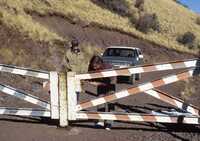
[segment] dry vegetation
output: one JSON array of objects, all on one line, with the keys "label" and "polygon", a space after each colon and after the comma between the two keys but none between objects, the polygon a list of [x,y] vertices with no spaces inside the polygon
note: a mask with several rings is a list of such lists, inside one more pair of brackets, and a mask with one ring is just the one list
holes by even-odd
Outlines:
[{"label": "dry vegetation", "polygon": [[157,14],[159,18],[161,28],[161,32],[162,36],[159,36],[160,39],[164,41],[165,40],[164,38],[168,39],[171,43],[177,44],[175,40],[179,35],[182,35],[187,32],[191,32],[197,37],[197,41],[199,44],[200,38],[200,27],[196,24],[197,14],[196,14],[184,7],[170,0],[161,0],[163,1],[157,0],[152,0],[150,1],[146,1],[145,4],[145,10],[148,12],[152,12]]},{"label": "dry vegetation", "polygon": [[56,34],[48,30],[47,28],[33,20],[31,16],[28,15],[22,11],[22,5],[18,4],[22,2],[17,1],[9,1],[9,0],[5,2],[0,2],[1,7],[0,12],[0,17],[1,23],[5,24],[7,26],[15,29],[26,36],[30,37],[31,38],[36,41],[52,42],[53,41],[58,40],[62,41],[63,39]]},{"label": "dry vegetation", "polygon": [[196,22],[199,26],[200,24],[200,16],[199,14],[196,20]]},{"label": "dry vegetation", "polygon": [[192,78],[190,78],[187,80],[179,82],[181,85],[182,83],[182,88],[183,88],[182,92],[179,94],[181,94],[180,97],[187,102],[190,101],[190,103],[199,103],[199,85],[200,77],[196,76]]},{"label": "dry vegetation", "polygon": [[124,0],[128,6],[129,10],[129,16],[131,11],[133,15],[142,14],[141,9],[144,13],[157,14],[160,25],[160,32],[155,31],[145,34],[135,29],[135,27],[128,16],[121,16],[117,13],[109,10],[100,6],[89,0],[33,0],[35,1],[27,0],[0,0],[0,18],[3,23],[14,28],[35,40],[51,42],[57,40],[63,41],[64,39],[44,26],[38,23],[32,19],[28,12],[35,12],[41,15],[54,14],[61,15],[66,18],[73,20],[82,20],[90,24],[97,25],[105,28],[110,29],[121,31],[137,37],[143,39],[150,41],[157,44],[176,49],[180,51],[191,52],[195,53],[197,50],[192,50],[185,46],[178,43],[176,39],[178,36],[183,34],[188,31],[193,32],[196,36],[197,42],[200,42],[200,26],[196,24],[197,15],[172,0],[145,0],[142,8],[136,8],[135,5],[136,0]]}]

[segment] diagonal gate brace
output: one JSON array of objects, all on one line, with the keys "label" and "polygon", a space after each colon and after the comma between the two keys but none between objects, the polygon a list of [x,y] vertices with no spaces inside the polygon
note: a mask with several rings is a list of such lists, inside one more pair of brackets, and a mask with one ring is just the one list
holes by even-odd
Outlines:
[{"label": "diagonal gate brace", "polygon": [[175,61],[163,63],[147,65],[137,66],[132,67],[128,68],[123,68],[112,70],[104,70],[100,72],[95,72],[88,74],[80,74],[76,75],[76,79],[81,80],[91,79],[98,78],[111,77],[125,75],[126,77],[126,75],[130,76],[131,74],[144,73],[159,71],[164,71],[168,70],[181,69],[189,68],[200,67],[199,61],[200,61],[198,58],[193,58],[195,59],[190,59],[182,61]]},{"label": "diagonal gate brace", "polygon": [[0,91],[6,94],[8,94],[12,96],[14,96],[22,100],[24,100],[31,103],[39,106],[44,108],[48,110],[50,110],[50,104],[48,102],[41,100],[37,97],[26,93],[25,92],[21,92],[21,91],[14,88],[6,85],[0,84]]},{"label": "diagonal gate brace", "polygon": [[5,72],[15,74],[26,76],[30,76],[43,79],[49,79],[49,72],[40,70],[36,70],[27,68],[19,67],[11,65],[0,64],[0,72]]},{"label": "diagonal gate brace", "polygon": [[96,106],[109,102],[119,99],[127,97],[138,93],[150,90],[161,86],[173,83],[178,81],[188,79],[186,78],[192,77],[194,72],[195,72],[195,70],[194,68],[187,71],[180,73],[176,75],[170,75],[157,80],[145,83],[135,87],[130,88],[126,90],[123,90],[113,94],[98,98],[91,100],[87,102],[82,103],[76,106],[76,110],[79,111],[88,108]]},{"label": "diagonal gate brace", "polygon": [[21,108],[5,107],[0,107],[0,115],[6,115],[21,116],[31,116],[35,117],[33,116],[46,117],[50,117],[50,111],[40,109],[26,108]]},{"label": "diagonal gate brace", "polygon": [[165,93],[161,91],[156,89],[152,89],[152,90],[145,91],[145,93],[158,99],[165,102],[170,104],[176,107],[177,107],[182,110],[192,113],[194,115],[200,116],[199,115],[199,108],[191,104],[188,104],[184,102],[184,101],[180,99],[167,94],[168,93]]}]

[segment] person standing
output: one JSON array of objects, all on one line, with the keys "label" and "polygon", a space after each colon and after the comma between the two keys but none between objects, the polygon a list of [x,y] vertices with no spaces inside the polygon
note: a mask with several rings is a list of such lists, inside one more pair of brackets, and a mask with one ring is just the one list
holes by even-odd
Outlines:
[{"label": "person standing", "polygon": [[84,72],[84,68],[82,67],[81,66],[83,59],[84,61],[84,56],[79,47],[79,41],[77,39],[73,39],[71,42],[70,49],[68,47],[66,53],[65,52],[66,67],[66,71],[72,71],[77,73],[81,73]]},{"label": "person standing", "polygon": [[[106,95],[114,91],[115,91],[115,85],[113,84],[111,84],[111,79],[109,78],[96,78],[98,79],[93,79],[90,81],[98,82],[102,83],[101,84],[97,86],[101,88],[99,89],[102,91],[98,91],[98,97],[101,97]],[[105,69],[109,69],[113,67],[112,66],[108,64],[105,64],[100,56],[94,55],[90,61],[89,65],[88,72],[99,72]],[[97,111],[102,112],[111,112],[109,111],[113,110],[113,105],[110,103],[106,103],[101,106],[97,106]],[[110,121],[99,120],[96,124],[97,127],[105,127],[106,130],[110,130],[112,125],[112,122]]]}]

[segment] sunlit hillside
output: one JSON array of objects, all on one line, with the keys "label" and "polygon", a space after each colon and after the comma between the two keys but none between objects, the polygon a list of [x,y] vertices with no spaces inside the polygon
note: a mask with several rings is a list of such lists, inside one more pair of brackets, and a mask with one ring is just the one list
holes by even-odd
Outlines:
[{"label": "sunlit hillside", "polygon": [[144,33],[136,29],[134,24],[131,20],[132,17],[120,15],[120,14],[107,8],[101,6],[96,3],[92,0],[32,0],[0,0],[0,18],[1,22],[9,27],[17,29],[20,33],[24,34],[37,41],[43,41],[52,43],[55,41],[61,41],[68,40],[55,33],[43,25],[39,23],[33,19],[30,13],[33,12],[42,15],[47,15],[52,14],[61,15],[65,18],[69,20],[80,20],[85,21],[89,25],[93,25],[108,29],[119,31],[133,36],[141,39],[149,41],[156,44],[181,51],[188,52],[197,52],[197,48],[190,49],[187,47],[177,42],[176,40],[178,36],[183,34],[188,31],[192,32],[196,36],[195,41],[198,45],[200,41],[200,25],[196,24],[197,15],[184,7],[178,4],[172,0],[144,0],[144,6],[142,12],[137,7],[136,9],[135,4],[136,0],[121,0],[126,6],[129,12],[136,12],[132,15],[137,15],[136,19],[140,16],[145,13],[149,13],[150,14],[154,13],[157,15],[160,26],[160,31],[152,31],[149,33]]}]

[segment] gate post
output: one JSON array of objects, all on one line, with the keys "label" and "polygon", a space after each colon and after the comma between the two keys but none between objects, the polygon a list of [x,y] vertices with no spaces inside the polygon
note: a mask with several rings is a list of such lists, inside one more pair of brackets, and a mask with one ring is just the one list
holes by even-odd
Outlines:
[{"label": "gate post", "polygon": [[67,75],[67,95],[68,99],[67,97],[68,101],[68,120],[76,120],[76,109],[77,101],[76,86],[76,81],[75,77],[76,73],[74,72],[68,72]]},{"label": "gate post", "polygon": [[67,89],[68,85],[67,84],[67,80],[66,80],[67,78],[65,73],[60,73],[59,76],[59,106],[60,104],[59,109],[60,112],[58,113],[60,114],[59,123],[61,127],[67,127],[69,123],[68,122],[68,105],[67,92],[68,94]]},{"label": "gate post", "polygon": [[59,89],[58,91],[59,84],[59,80],[58,73],[56,72],[50,72],[50,95],[51,111],[51,119],[59,119]]}]

